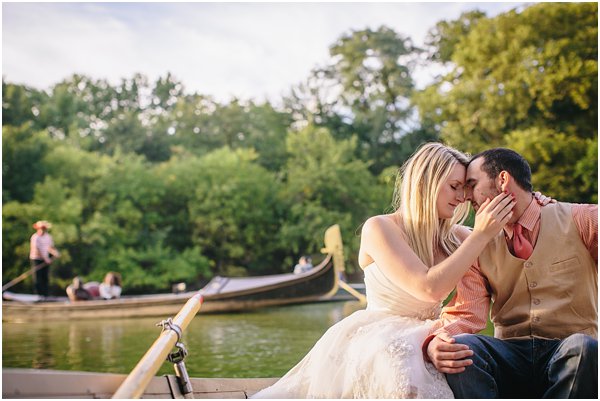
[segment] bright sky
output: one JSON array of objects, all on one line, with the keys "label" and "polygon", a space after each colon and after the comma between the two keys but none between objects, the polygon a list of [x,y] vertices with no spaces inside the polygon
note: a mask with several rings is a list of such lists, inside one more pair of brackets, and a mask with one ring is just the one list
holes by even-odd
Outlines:
[{"label": "bright sky", "polygon": [[[144,74],[152,81],[169,72],[184,85],[186,91],[215,96],[217,100],[225,102],[236,96],[243,99],[280,99],[292,86],[304,81],[315,66],[325,64],[329,58],[328,49],[343,33],[385,25],[411,38],[416,45],[422,45],[427,32],[437,21],[455,19],[464,11],[480,9],[490,16],[521,6],[525,3],[225,3],[6,3],[2,5],[2,75],[6,81],[46,89],[74,73],[106,79],[115,84],[137,72]],[[429,74],[420,70],[415,77],[419,86],[427,83]]]}]

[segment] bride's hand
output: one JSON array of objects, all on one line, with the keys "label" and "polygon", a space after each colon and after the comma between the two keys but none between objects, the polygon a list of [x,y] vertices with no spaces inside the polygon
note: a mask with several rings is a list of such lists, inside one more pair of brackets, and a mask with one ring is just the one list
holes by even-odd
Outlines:
[{"label": "bride's hand", "polygon": [[489,237],[490,239],[496,235],[503,228],[513,215],[512,209],[516,203],[511,195],[506,193],[501,193],[492,200],[488,198],[480,207],[476,214],[475,219],[473,234],[479,233]]},{"label": "bride's hand", "polygon": [[554,199],[545,195],[538,191],[537,191],[533,193],[535,199],[540,206],[545,206],[548,204],[552,203],[556,203],[558,202]]}]

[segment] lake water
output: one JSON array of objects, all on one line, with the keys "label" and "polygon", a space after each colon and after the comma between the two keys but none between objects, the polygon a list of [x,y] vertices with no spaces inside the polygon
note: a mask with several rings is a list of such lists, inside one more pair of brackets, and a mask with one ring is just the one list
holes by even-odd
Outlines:
[{"label": "lake water", "polygon": [[[254,312],[212,315],[199,313],[184,332],[183,341],[189,352],[185,361],[190,377],[280,377],[302,358],[329,327],[361,307],[358,302],[329,302],[263,309]],[[2,368],[13,367],[120,373],[129,373],[160,334],[161,328],[155,325],[161,318],[142,318],[144,319],[33,323],[2,323]],[[173,365],[165,362],[158,374],[173,374]]]}]

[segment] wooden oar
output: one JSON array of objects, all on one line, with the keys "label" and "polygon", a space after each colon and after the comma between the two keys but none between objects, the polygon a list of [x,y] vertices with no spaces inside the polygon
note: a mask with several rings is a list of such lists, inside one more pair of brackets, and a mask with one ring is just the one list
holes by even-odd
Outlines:
[{"label": "wooden oar", "polygon": [[3,292],[9,288],[20,282],[32,274],[44,267],[48,265],[45,261],[41,263],[34,266],[29,270],[25,272],[16,278],[12,280],[6,284],[2,286],[2,292]]},{"label": "wooden oar", "polygon": [[362,294],[357,291],[349,285],[343,281],[339,280],[338,285],[343,289],[355,297],[362,303],[366,303],[366,297]]},{"label": "wooden oar", "polygon": [[[165,330],[161,334],[134,368],[120,386],[112,397],[114,399],[136,399],[141,397],[151,380],[165,361],[169,353],[179,340],[179,335],[173,330]],[[182,333],[185,330],[201,307],[203,300],[202,295],[196,294],[190,298],[175,317],[172,322],[179,327]]]}]

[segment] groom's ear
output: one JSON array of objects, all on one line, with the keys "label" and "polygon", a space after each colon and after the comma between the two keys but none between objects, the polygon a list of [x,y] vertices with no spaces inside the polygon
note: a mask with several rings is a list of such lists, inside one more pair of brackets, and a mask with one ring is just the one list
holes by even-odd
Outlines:
[{"label": "groom's ear", "polygon": [[501,191],[503,191],[507,190],[512,180],[511,174],[504,170],[499,173],[497,180],[498,180],[498,185]]}]

